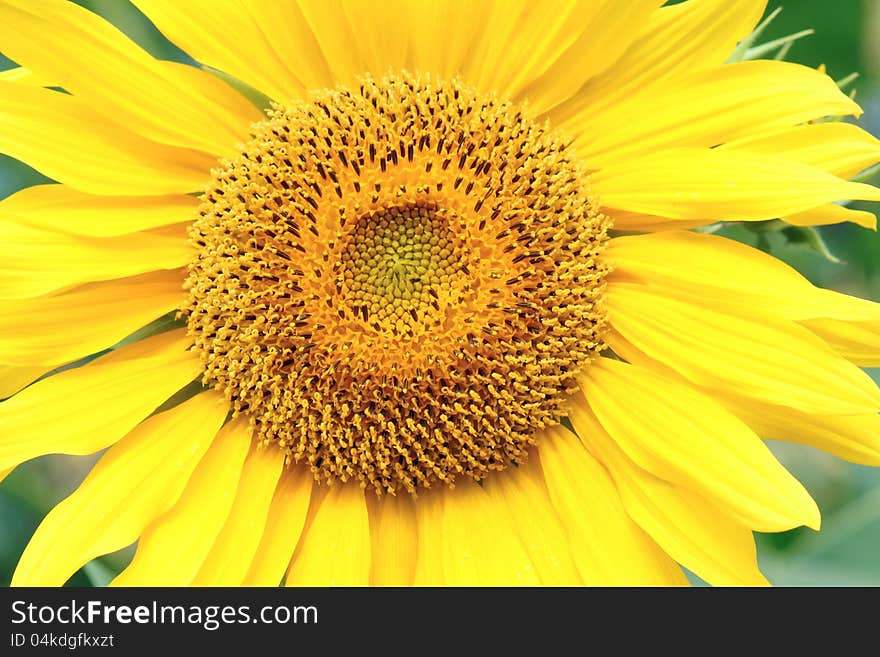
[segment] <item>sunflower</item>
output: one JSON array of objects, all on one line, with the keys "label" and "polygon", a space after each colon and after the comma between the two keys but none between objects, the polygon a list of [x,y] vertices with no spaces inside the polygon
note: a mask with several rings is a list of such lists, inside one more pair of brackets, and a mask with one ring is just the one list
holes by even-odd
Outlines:
[{"label": "sunflower", "polygon": [[14,585],[61,585],[88,560],[138,542],[133,559],[114,585],[537,585],[683,585],[685,567],[712,584],[762,584],[752,533],[820,526],[820,511],[806,490],[774,457],[761,439],[801,441],[857,463],[880,465],[880,392],[859,366],[880,366],[880,305],[815,287],[790,268],[759,250],[697,228],[718,222],[782,221],[799,227],[848,221],[874,228],[875,217],[836,202],[880,199],[880,189],[847,180],[880,160],[880,143],[851,123],[823,120],[861,112],[825,73],[782,61],[743,60],[741,55],[765,9],[765,0],[693,0],[665,7],[663,0],[300,2],[272,0],[133,0],[158,29],[192,58],[193,66],[155,59],[98,16],[66,0],[3,0],[0,4],[0,50],[21,66],[0,79],[0,149],[56,182],[25,188],[0,203],[6,254],[2,268],[0,472],[45,453],[103,454],[77,490],[48,513],[19,560]]}]

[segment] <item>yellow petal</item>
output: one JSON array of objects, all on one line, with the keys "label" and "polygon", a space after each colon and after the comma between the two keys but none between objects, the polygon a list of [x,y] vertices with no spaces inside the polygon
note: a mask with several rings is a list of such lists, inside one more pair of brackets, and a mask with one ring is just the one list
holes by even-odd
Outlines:
[{"label": "yellow petal", "polygon": [[70,362],[110,347],[146,324],[179,307],[183,299],[183,273],[180,269],[150,273],[128,278],[85,285],[60,294],[19,300],[6,300],[0,307],[0,363],[28,366]]},{"label": "yellow petal", "polygon": [[635,280],[703,298],[732,297],[736,293],[746,299],[745,303],[775,306],[794,296],[795,311],[802,304],[800,300],[812,286],[801,274],[781,261],[747,245],[720,236],[681,231],[668,231],[660,233],[619,237],[611,240],[602,258],[613,268],[612,280]]},{"label": "yellow petal", "polygon": [[251,439],[251,432],[245,420],[239,418],[230,422],[219,431],[194,471],[176,504],[146,527],[138,540],[137,551],[131,563],[112,582],[112,586],[185,586],[190,584],[207,557],[231,509]]},{"label": "yellow petal", "polygon": [[859,127],[849,123],[835,121],[805,124],[780,131],[726,143],[720,149],[779,156],[809,165],[843,178],[850,178],[880,161],[880,141]]},{"label": "yellow petal", "polygon": [[[221,70],[243,81],[280,102],[285,102],[302,94],[302,85],[281,59],[261,28],[268,16],[264,18],[261,12],[262,6],[228,0],[188,0],[184,3],[173,0],[133,0],[134,4],[152,21],[165,36],[201,63]],[[308,33],[302,25],[296,2],[275,3],[275,14],[270,18],[285,21],[277,25],[273,35],[277,38],[282,27],[289,29],[286,38],[292,41],[302,40]],[[230,26],[234,26],[236,47],[229,47]],[[288,62],[292,67],[300,66],[300,60]],[[305,41],[304,47],[313,46],[313,42]],[[305,65],[312,60],[307,59],[301,63]]]},{"label": "yellow petal", "polygon": [[192,582],[193,586],[240,586],[251,567],[252,560],[261,558],[256,552],[267,523],[274,494],[284,466],[285,453],[272,444],[264,446],[254,442],[244,463],[234,501],[228,516],[204,562]]},{"label": "yellow petal", "polygon": [[[448,79],[462,74],[471,60],[479,56],[487,69],[492,69],[495,61],[486,61],[487,53],[481,44],[499,27],[493,3],[450,0],[425,2],[421,0],[389,0],[382,3],[305,1],[296,3],[296,11],[268,0],[257,0],[251,12],[298,79],[304,78],[309,60],[315,67],[313,75],[319,72],[336,84],[351,84],[367,72],[380,78],[390,70],[407,69]],[[277,17],[305,38],[299,45],[277,29],[267,31],[265,25]],[[523,2],[517,1],[508,8],[510,14],[520,15]],[[466,80],[473,82],[474,78],[469,70]],[[479,88],[489,90],[495,88],[490,85]],[[455,38],[447,38],[454,32]]]},{"label": "yellow petal", "polygon": [[762,585],[768,583],[758,569],[754,538],[750,530],[726,514],[724,510],[698,494],[654,476],[631,461],[596,420],[579,392],[572,400],[570,419],[582,441],[606,466],[615,482],[627,512],[670,556],[710,584],[719,586],[740,585]]},{"label": "yellow petal", "polygon": [[552,503],[567,534],[572,556],[583,580],[589,586],[625,585],[634,586],[664,586],[686,584],[686,579],[678,566],[629,518],[609,474],[581,444],[575,435],[560,427],[553,427],[538,435],[538,454]]},{"label": "yellow petal", "polygon": [[0,400],[10,397],[54,368],[50,366],[14,366],[0,365]]},{"label": "yellow petal", "polygon": [[760,403],[759,401],[725,397],[721,400],[726,406],[764,438],[806,444],[851,462],[873,466],[880,466],[880,415],[874,414],[839,416],[810,414],[783,407]]},{"label": "yellow petal", "polygon": [[783,467],[755,434],[731,413],[710,398],[674,380],[637,366],[602,358],[593,363],[578,382],[593,413],[607,432],[632,461],[655,476],[703,495],[717,502],[745,524],[760,531],[781,531],[803,524],[817,529],[819,525],[819,511],[812,499],[800,483]]},{"label": "yellow petal", "polygon": [[207,183],[210,169],[216,165],[216,158],[202,152],[152,142],[100,116],[84,101],[67,94],[15,83],[0,82],[0,152],[25,162],[48,177],[86,193],[114,195],[160,195],[198,191]]},{"label": "yellow petal", "polygon": [[314,480],[313,475],[304,467],[288,467],[279,480],[264,531],[254,559],[246,576],[242,582],[242,586],[277,586],[283,578],[305,525],[310,504]]},{"label": "yellow petal", "polygon": [[117,441],[164,401],[198,376],[200,369],[197,357],[185,350],[189,344],[182,329],[158,335],[122,348],[83,367],[59,373],[29,387],[0,404],[0,469],[46,454],[59,453],[83,455],[93,453]]},{"label": "yellow petal", "polygon": [[[423,33],[425,22],[419,14],[428,14],[436,10],[440,3],[428,3],[409,0],[389,0],[380,4],[359,2],[324,2],[320,0],[309,0],[300,3],[295,22],[304,22],[308,27],[309,38],[315,42],[310,59],[320,58],[318,70],[337,83],[352,84],[356,77],[368,72],[380,78],[389,71],[403,68],[428,73],[441,73],[435,66],[440,60],[425,58],[426,51],[431,51],[442,26],[458,17],[464,17],[462,10],[464,3],[454,0],[442,3],[442,10],[436,18],[443,22],[434,24],[435,34]],[[446,52],[452,59],[461,47],[459,41],[470,33],[471,25],[467,22],[459,22],[461,31],[454,40],[446,39]],[[304,61],[304,44],[294,52],[287,52],[286,62]],[[290,47],[282,34],[272,39],[276,49],[288,51]],[[269,0],[260,0],[255,13],[270,14],[268,7],[277,4]],[[471,4],[471,15],[480,13],[484,8]],[[294,67],[298,76],[303,76],[306,64]]]},{"label": "yellow petal", "polygon": [[[263,81],[253,85],[279,100],[288,100],[314,89],[331,88],[347,78],[335,76],[330,72],[336,61],[328,62],[322,51],[323,39],[318,38],[302,11],[303,2],[278,2],[274,0],[249,0],[245,7],[277,59],[288,72],[288,78],[265,81],[265,67],[251,56],[245,61],[234,62],[234,67],[246,72],[247,77],[242,79],[250,80],[255,74]],[[405,44],[405,40],[399,30],[393,32],[396,38],[388,39],[386,33],[369,30],[358,30],[390,44]],[[224,52],[221,39],[220,51],[214,55],[228,59],[246,57],[241,51],[231,54],[227,48]],[[379,6],[369,3],[355,3],[360,12],[372,9],[375,14]],[[370,68],[378,73],[385,73],[390,67],[386,66],[378,70]],[[385,14],[392,13],[390,9]]]},{"label": "yellow petal", "polygon": [[442,586],[446,584],[443,566],[443,495],[445,491],[435,490],[420,494],[415,507],[418,537],[418,554],[415,577],[415,586]]},{"label": "yellow petal", "polygon": [[814,320],[825,318],[854,323],[875,332],[880,324],[880,302],[865,299],[830,290],[820,289],[817,292],[825,303],[825,312],[817,314],[806,319],[801,319],[802,323],[809,324]]},{"label": "yellow petal", "polygon": [[574,42],[547,62],[540,76],[535,77],[529,85],[518,94],[527,99],[536,112],[545,112],[572,98],[587,81],[611,67],[637,37],[641,29],[665,0],[630,0],[626,2],[585,3],[599,8],[590,21],[581,24],[581,30]]},{"label": "yellow petal", "polygon": [[483,486],[489,496],[494,509],[493,514],[509,514],[514,530],[525,548],[543,586],[581,586],[583,582],[572,558],[565,530],[552,506],[537,458],[533,458],[526,463],[487,478]]},{"label": "yellow petal", "polygon": [[199,149],[217,156],[233,156],[237,143],[248,137],[249,126],[262,118],[259,110],[231,88],[209,73],[184,65],[154,59],[115,27],[93,12],[65,0],[43,0],[38,7],[28,1],[6,0],[0,6],[0,41],[5,55],[49,78],[111,120],[130,126],[137,133],[160,143]]},{"label": "yellow petal", "polygon": [[416,519],[415,506],[420,500],[415,500],[406,492],[395,495],[384,495],[377,499],[375,505],[375,512],[371,517],[372,549],[372,568],[370,581],[373,586],[411,586],[414,582],[415,573],[418,556],[418,533]]},{"label": "yellow petal", "polygon": [[556,109],[550,114],[552,123],[567,128],[564,121],[573,117],[575,122],[589,120],[589,115],[582,117],[577,116],[580,111],[595,113],[617,105],[629,97],[682,73],[717,67],[725,62],[737,43],[750,34],[764,12],[768,0],[691,0],[676,5],[666,6],[653,13],[623,55],[606,71],[590,80],[571,101]]},{"label": "yellow petal", "polygon": [[[510,0],[508,2],[456,3],[454,12],[449,16],[451,24],[466,24],[471,31],[474,23],[481,23],[484,28],[467,34],[472,40],[467,55],[456,62],[452,57],[446,58],[442,47],[437,44],[436,34],[430,34],[432,52],[422,59],[426,64],[434,60],[439,70],[445,68],[460,69],[461,77],[479,89],[499,91],[506,88],[512,78],[521,72],[521,60],[536,44],[535,40],[548,38],[547,21],[559,21],[560,15],[566,15],[574,6],[573,2],[557,3],[557,15],[553,16],[546,9],[546,1]],[[415,26],[412,39],[414,45],[420,42],[422,37],[429,34],[431,21],[444,21],[443,3],[434,3],[434,15],[423,21],[413,20]],[[513,50],[509,47],[515,34],[524,48]],[[412,15],[417,16],[418,2],[411,1]],[[535,25],[536,31],[524,30],[521,26],[530,24]],[[469,7],[480,7],[476,13],[466,14]]]},{"label": "yellow petal", "polygon": [[[511,0],[491,2],[403,0],[399,3],[383,4],[384,11],[359,14],[345,6],[346,22],[330,15],[323,19],[323,28],[316,30],[322,42],[329,36],[335,46],[324,50],[328,60],[347,60],[345,71],[358,71],[367,60],[374,72],[404,67],[439,75],[443,78],[459,77],[476,88],[529,104],[532,114],[541,114],[615,60],[637,34],[634,21],[643,21],[660,0],[640,0],[621,8],[622,3],[569,0]],[[378,23],[371,31],[376,34],[399,33],[399,38],[382,44],[379,39],[370,39],[365,45],[357,27],[369,22]],[[345,45],[352,41],[363,42],[357,54]],[[400,56],[403,46],[407,47],[405,59]],[[314,2],[324,10],[328,3]],[[571,60],[577,60],[576,66],[567,67]]]},{"label": "yellow petal", "polygon": [[831,203],[781,218],[791,225],[804,226],[828,225],[846,222],[851,222],[871,230],[877,230],[877,217],[871,212],[849,208]]},{"label": "yellow petal", "polygon": [[713,147],[722,143],[774,130],[779,130],[825,116],[861,114],[859,106],[844,94],[828,76],[807,67],[787,62],[767,61],[747,61],[685,75],[647,92],[635,94],[599,112],[586,110],[581,124],[576,127],[572,123],[579,153],[591,168],[601,168],[673,147]]},{"label": "yellow petal", "polygon": [[661,233],[622,237],[612,239],[602,259],[614,269],[610,279],[617,281],[640,281],[663,295],[681,298],[701,305],[710,297],[714,307],[730,308],[750,314],[758,307],[762,312],[795,320],[829,317],[852,320],[880,320],[880,304],[815,287],[796,270],[779,260],[759,250],[723,237],[682,231],[669,231]]},{"label": "yellow petal", "polygon": [[443,504],[440,549],[445,586],[534,586],[540,584],[538,575],[526,549],[516,532],[509,514],[504,507],[493,505],[487,493],[471,480],[459,480],[454,490],[439,491]]},{"label": "yellow petal", "polygon": [[5,470],[0,470],[0,482],[1,482],[11,473],[14,468],[10,468]]},{"label": "yellow petal", "polygon": [[[823,205],[780,218],[793,225],[806,226],[825,225],[846,222],[852,222],[875,231],[877,222],[875,215],[870,212],[856,210],[833,203]],[[613,216],[614,228],[621,231],[644,232],[668,231],[672,230],[679,231],[714,223],[715,219],[707,218],[688,220],[671,219],[648,214],[614,210]]]},{"label": "yellow petal", "polygon": [[613,215],[613,225],[616,230],[627,232],[631,231],[635,232],[676,231],[681,231],[713,223],[711,219],[699,219],[686,221],[642,213],[614,210]]},{"label": "yellow petal", "polygon": [[864,372],[841,357],[812,333],[793,322],[762,314],[750,315],[712,310],[704,303],[699,305],[656,293],[650,287],[625,283],[611,283],[608,288],[606,304],[611,325],[636,348],[700,386],[734,393],[810,412],[834,414],[853,414],[875,412],[880,408],[880,390]]},{"label": "yellow petal", "polygon": [[[850,461],[866,465],[880,465],[880,416],[875,413],[848,415],[825,415],[800,411],[789,407],[765,403],[761,400],[739,395],[735,391],[703,390],[704,393],[714,397],[763,438],[798,442],[812,446]],[[608,341],[614,352],[633,363],[642,365],[678,381],[685,381],[679,374],[648,357],[625,340],[612,329],[608,334]]]},{"label": "yellow petal", "polygon": [[122,235],[195,219],[200,200],[196,196],[182,194],[174,196],[101,196],[85,194],[64,185],[50,184],[28,187],[0,201],[0,216],[13,218],[39,228],[60,230],[76,234],[103,237]]},{"label": "yellow petal", "polygon": [[746,221],[771,219],[799,212],[834,201],[846,199],[880,200],[880,189],[865,184],[848,182],[812,167],[776,157],[715,149],[689,149],[681,148],[643,157],[630,158],[599,171],[593,177],[593,187],[612,217],[615,209],[685,220],[695,220],[710,217],[720,221]]},{"label": "yellow petal", "polygon": [[862,322],[856,321],[844,321],[835,319],[820,318],[804,321],[804,325],[824,340],[838,353],[848,360],[862,367],[880,367],[880,319]]},{"label": "yellow petal", "polygon": [[0,242],[16,245],[0,263],[0,297],[13,298],[31,297],[89,282],[127,277],[158,270],[184,267],[192,258],[194,252],[187,239],[187,223],[147,232],[140,232],[118,237],[97,238],[72,235],[55,230],[32,227],[27,224],[7,219],[0,224]]},{"label": "yellow petal", "polygon": [[94,557],[115,551],[134,542],[145,526],[172,506],[179,497],[192,473],[226,416],[228,404],[216,393],[211,392],[199,395],[144,422],[104,455],[75,492],[56,506],[43,520],[23,553],[13,576],[13,586],[60,586],[79,568]]},{"label": "yellow petal", "polygon": [[[542,74],[585,30],[585,25],[597,12],[601,3],[577,0],[510,0],[503,2],[396,0],[380,4],[312,0],[296,3],[311,32],[302,32],[299,13],[271,0],[256,0],[250,5],[252,14],[276,50],[300,79],[310,66],[323,72],[326,67],[331,81],[349,83],[365,72],[380,76],[389,70],[403,68],[437,75],[446,79],[457,76],[481,89],[509,97]],[[293,26],[291,30],[266,29],[273,22]],[[138,0],[142,4],[159,5],[155,0]],[[509,48],[512,39],[516,39],[517,49]]]},{"label": "yellow petal", "polygon": [[[317,46],[316,52],[324,60],[334,81],[345,84],[353,82],[353,77],[368,72],[358,44],[357,32],[361,30],[370,31],[386,12],[391,13],[395,9],[387,8],[384,2],[380,5],[373,3],[367,7],[375,12],[375,16],[368,16],[368,24],[356,25],[349,22],[344,5],[341,1],[327,2],[316,0],[307,0],[296,3],[297,11],[288,11],[288,19],[297,22],[303,21],[312,35]],[[409,36],[405,31],[398,31],[393,40],[407,41]],[[387,72],[387,67],[385,71],[371,71],[380,76]],[[398,17],[403,13],[399,6],[395,7]],[[397,67],[403,65],[402,61],[397,63]]]},{"label": "yellow petal", "polygon": [[287,586],[365,586],[369,584],[371,561],[371,541],[367,506],[364,491],[355,483],[333,485],[320,504],[309,527],[302,537],[300,545],[288,572],[286,582]]},{"label": "yellow petal", "polygon": [[28,68],[22,67],[16,67],[0,72],[0,81],[14,82],[24,84],[28,84],[41,87],[58,86],[57,82],[43,76],[36,74]]}]

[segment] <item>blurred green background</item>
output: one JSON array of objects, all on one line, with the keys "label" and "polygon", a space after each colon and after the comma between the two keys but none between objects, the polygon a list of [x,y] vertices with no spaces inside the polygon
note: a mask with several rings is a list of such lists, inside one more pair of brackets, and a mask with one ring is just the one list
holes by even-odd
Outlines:
[{"label": "blurred green background", "polygon": [[[782,534],[757,536],[761,568],[773,584],[781,585],[880,585],[880,470],[852,465],[811,448],[776,442],[770,446],[814,496],[823,512],[823,531],[797,530]],[[783,5],[784,11],[774,20],[761,41],[766,41],[814,27],[816,34],[797,41],[786,58],[814,67],[824,63],[830,75],[838,80],[858,71],[857,98],[866,112],[859,124],[880,137],[880,0],[771,0],[770,9]],[[7,585],[24,546],[38,524],[52,506],[73,491],[95,459],[91,457],[48,456],[20,466],[0,486],[0,585]],[[810,248],[786,244],[780,234],[770,237],[769,247],[775,255],[793,265],[815,284],[880,301],[880,235],[856,226],[845,225],[821,228],[821,235],[831,252],[844,261],[837,265]],[[106,17],[157,57],[188,62],[186,55],[165,40],[127,0],[77,0],[81,4]],[[104,584],[131,559],[130,549],[94,561],[72,578],[71,585]],[[47,181],[40,174],[15,161],[0,155],[0,199],[26,186]],[[731,237],[757,245],[755,234],[736,228],[724,231]],[[878,213],[878,205],[853,205]],[[14,65],[0,56],[0,70]],[[880,369],[870,372],[880,382]]]}]

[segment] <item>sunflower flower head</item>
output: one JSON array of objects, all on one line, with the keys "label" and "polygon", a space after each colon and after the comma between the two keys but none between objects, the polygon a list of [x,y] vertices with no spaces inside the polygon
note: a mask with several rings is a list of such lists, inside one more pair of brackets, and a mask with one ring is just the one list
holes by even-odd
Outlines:
[{"label": "sunflower flower head", "polygon": [[599,302],[605,266],[598,264],[607,219],[597,213],[586,184],[587,174],[567,156],[565,147],[512,106],[479,95],[459,83],[437,83],[403,74],[319,94],[313,101],[275,110],[257,129],[242,155],[217,172],[205,195],[192,234],[200,253],[189,269],[188,328],[203,358],[207,379],[229,399],[236,411],[252,417],[259,441],[280,445],[294,462],[306,462],[319,480],[356,480],[379,491],[415,490],[439,482],[453,483],[459,473],[480,481],[489,471],[525,461],[536,430],[559,422],[577,373],[601,347]]},{"label": "sunflower flower head", "polygon": [[48,514],[22,556],[13,583],[59,585],[88,560],[138,542],[132,559],[114,585],[683,584],[685,567],[713,584],[762,584],[752,533],[820,525],[819,511],[806,489],[774,458],[762,439],[798,440],[860,463],[880,465],[880,391],[859,366],[880,365],[880,305],[818,288],[764,252],[697,228],[734,222],[787,229],[848,221],[874,228],[875,216],[838,202],[880,199],[880,189],[849,179],[880,161],[880,142],[851,123],[823,120],[861,112],[825,73],[780,61],[742,61],[771,51],[753,44],[766,1],[594,0],[462,3],[269,1],[133,0],[146,17],[196,64],[155,60],[98,16],[66,0],[0,0],[0,51],[23,66],[0,78],[0,150],[53,179],[0,201],[7,238],[20,245],[1,284],[0,472],[45,453],[91,454],[109,447],[77,490]]}]

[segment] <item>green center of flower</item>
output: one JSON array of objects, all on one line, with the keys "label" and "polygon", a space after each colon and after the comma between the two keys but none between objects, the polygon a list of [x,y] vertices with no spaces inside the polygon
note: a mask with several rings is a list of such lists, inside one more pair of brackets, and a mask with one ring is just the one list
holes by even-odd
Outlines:
[{"label": "green center of flower", "polygon": [[361,218],[357,223],[343,252],[340,294],[347,299],[351,311],[376,329],[413,337],[413,326],[438,320],[441,296],[454,306],[460,303],[467,287],[467,249],[457,241],[443,213],[432,205],[410,205],[382,209]]}]

